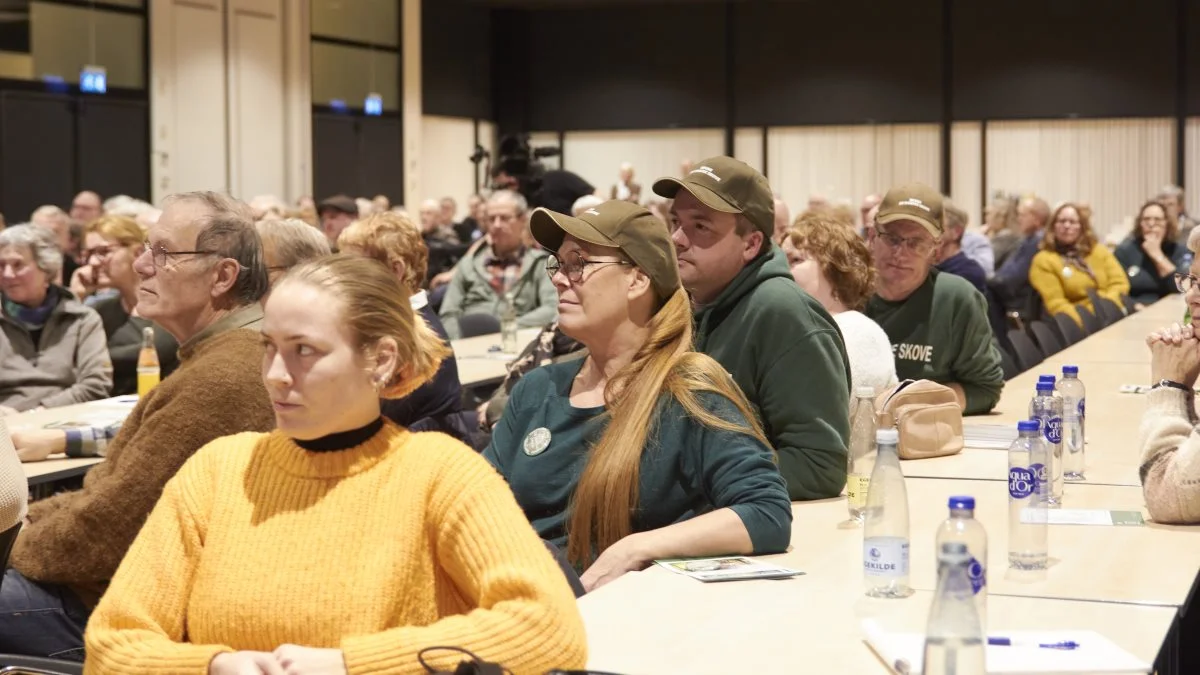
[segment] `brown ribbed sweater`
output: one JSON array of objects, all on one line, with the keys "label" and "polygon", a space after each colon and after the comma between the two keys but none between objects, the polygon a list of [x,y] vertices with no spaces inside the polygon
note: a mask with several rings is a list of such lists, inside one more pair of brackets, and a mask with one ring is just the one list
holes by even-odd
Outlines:
[{"label": "brown ribbed sweater", "polygon": [[30,504],[30,524],[21,532],[11,554],[11,566],[32,580],[68,585],[87,604],[94,607],[159,497],[165,484],[198,449],[216,438],[243,431],[268,431],[275,426],[273,411],[260,377],[262,348],[259,331],[243,329],[262,316],[257,306],[236,312],[180,348],[180,367],[137,404],[108,448],[107,460],[91,469],[80,490]]}]

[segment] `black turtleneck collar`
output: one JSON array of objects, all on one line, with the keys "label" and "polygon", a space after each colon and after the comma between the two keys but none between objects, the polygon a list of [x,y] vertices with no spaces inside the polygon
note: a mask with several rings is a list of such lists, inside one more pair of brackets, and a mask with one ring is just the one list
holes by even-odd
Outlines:
[{"label": "black turtleneck collar", "polygon": [[330,434],[319,438],[308,440],[293,439],[295,443],[306,451],[317,452],[328,452],[344,450],[358,446],[370,439],[383,428],[383,417],[378,417],[367,425],[352,430]]}]

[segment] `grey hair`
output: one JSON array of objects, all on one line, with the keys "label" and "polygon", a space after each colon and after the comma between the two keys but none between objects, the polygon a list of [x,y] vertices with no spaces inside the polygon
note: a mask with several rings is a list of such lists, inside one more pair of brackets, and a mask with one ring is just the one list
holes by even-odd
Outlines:
[{"label": "grey hair", "polygon": [[63,255],[56,242],[55,234],[49,230],[30,224],[19,224],[0,231],[0,249],[8,246],[28,248],[37,267],[51,278],[55,277],[62,268],[63,262]]},{"label": "grey hair", "polygon": [[238,277],[229,293],[242,306],[260,301],[269,289],[269,280],[260,238],[255,227],[252,211],[248,205],[227,195],[209,191],[198,191],[171,195],[166,198],[164,207],[179,202],[201,204],[209,213],[200,217],[201,229],[197,236],[197,249],[211,251],[222,257],[235,260],[239,265]]},{"label": "grey hair", "polygon": [[579,197],[573,204],[570,214],[577,217],[586,210],[603,204],[605,200],[594,194],[590,194]]},{"label": "grey hair", "polygon": [[298,264],[330,255],[331,248],[327,238],[316,228],[295,217],[281,220],[262,220],[255,224],[264,249],[269,248],[274,252],[277,266],[288,269]]},{"label": "grey hair", "polygon": [[490,204],[503,201],[507,201],[515,206],[519,216],[528,210],[528,205],[526,199],[518,192],[511,190],[495,190],[488,198],[487,203]]},{"label": "grey hair", "polygon": [[1183,201],[1184,191],[1181,187],[1173,184],[1168,184],[1161,188],[1158,195],[1158,199],[1160,199],[1171,197],[1176,198],[1181,202]]}]

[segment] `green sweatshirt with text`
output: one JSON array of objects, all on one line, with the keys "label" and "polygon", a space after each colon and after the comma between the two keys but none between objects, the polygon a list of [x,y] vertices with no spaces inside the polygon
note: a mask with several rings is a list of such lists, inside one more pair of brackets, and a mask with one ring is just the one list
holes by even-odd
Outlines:
[{"label": "green sweatshirt with text", "polygon": [[782,250],[773,244],[771,251],[748,264],[712,303],[696,308],[695,349],[712,357],[731,374],[757,412],[769,441],[777,451],[779,467],[793,501],[837,497],[846,483],[849,430],[849,364],[841,333],[831,316],[818,302],[796,284]]},{"label": "green sweatshirt with text", "polygon": [[943,384],[956,383],[962,386],[966,397],[965,415],[988,413],[998,402],[1004,383],[1000,357],[988,319],[986,301],[981,293],[962,277],[931,269],[927,280],[903,301],[892,302],[875,295],[869,300],[865,313],[882,327],[891,341],[898,379],[926,379]]}]

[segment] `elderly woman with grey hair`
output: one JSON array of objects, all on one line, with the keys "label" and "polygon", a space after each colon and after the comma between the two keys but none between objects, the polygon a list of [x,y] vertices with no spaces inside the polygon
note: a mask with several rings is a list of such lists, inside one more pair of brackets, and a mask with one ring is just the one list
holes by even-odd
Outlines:
[{"label": "elderly woman with grey hair", "polygon": [[262,243],[263,252],[271,285],[291,268],[302,263],[327,256],[331,254],[331,248],[328,240],[320,230],[296,218],[289,218],[280,220],[273,219],[261,220],[256,223],[256,228]]},{"label": "elderly woman with grey hair", "polygon": [[60,406],[103,398],[109,395],[112,382],[112,369],[101,319],[93,310],[84,306],[69,291],[51,282],[61,270],[63,256],[55,243],[53,233],[35,226],[22,225],[0,231],[0,370],[0,414],[42,407]]}]

